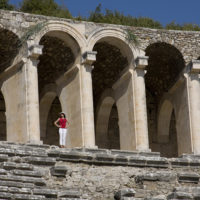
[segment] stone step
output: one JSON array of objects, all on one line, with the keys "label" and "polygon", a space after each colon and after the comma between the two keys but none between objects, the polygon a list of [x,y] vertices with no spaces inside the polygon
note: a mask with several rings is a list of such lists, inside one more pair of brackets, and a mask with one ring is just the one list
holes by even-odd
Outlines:
[{"label": "stone step", "polygon": [[56,167],[52,167],[51,170],[51,175],[54,176],[61,177],[65,177],[68,169],[67,168],[66,166],[54,166]]},{"label": "stone step", "polygon": [[21,188],[33,188],[36,186],[32,183],[23,183],[15,181],[2,181],[1,179],[0,184],[0,186],[14,187]]},{"label": "stone step", "polygon": [[23,176],[7,175],[0,175],[0,181],[12,181],[24,183],[32,183],[37,186],[45,186],[46,184],[45,180],[42,178],[36,178]]},{"label": "stone step", "polygon": [[14,170],[11,172],[15,175],[21,176],[36,177],[43,178],[41,177],[45,175],[40,171],[32,171],[18,170]]},{"label": "stone step", "polygon": [[17,169],[25,171],[26,170],[30,171],[33,170],[33,166],[29,164],[25,163],[21,163],[9,162],[2,162],[4,163],[0,164],[0,167],[4,168],[2,169],[10,170]]},{"label": "stone step", "polygon": [[175,181],[177,177],[177,174],[172,173],[168,172],[162,172],[164,171],[159,172],[159,171],[157,172],[147,173],[136,176],[135,179],[137,181],[155,181],[166,182]]},{"label": "stone step", "polygon": [[17,193],[22,194],[31,194],[32,190],[29,188],[20,188],[14,187],[0,186],[0,192],[5,192],[19,194]]},{"label": "stone step", "polygon": [[181,172],[183,173],[178,173],[178,181],[184,183],[193,183],[197,184],[199,181],[199,176],[200,178],[199,174],[192,172],[183,172],[185,173]]},{"label": "stone step", "polygon": [[55,158],[47,157],[25,157],[24,159],[24,163],[25,162],[36,165],[43,165],[50,166],[55,165],[56,161],[56,160]]}]

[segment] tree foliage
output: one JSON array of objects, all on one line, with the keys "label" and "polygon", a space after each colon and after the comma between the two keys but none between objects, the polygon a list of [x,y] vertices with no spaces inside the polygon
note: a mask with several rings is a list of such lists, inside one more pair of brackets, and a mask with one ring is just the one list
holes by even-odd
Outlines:
[{"label": "tree foliage", "polygon": [[172,22],[168,24],[167,24],[165,28],[168,29],[175,30],[179,30],[194,31],[200,31],[200,27],[198,25],[190,23],[186,23],[182,25],[178,24],[173,21],[174,22]]},{"label": "tree foliage", "polygon": [[[94,11],[91,11],[89,17],[83,17],[80,15],[76,17],[72,17],[71,13],[69,11],[66,6],[62,5],[63,6],[59,6],[55,1],[56,0],[22,0],[21,5],[19,8],[20,11],[29,13],[38,14],[63,18],[72,18],[78,20],[90,21],[100,23],[105,23],[123,25],[127,26],[144,27],[160,29],[182,30],[191,31],[200,31],[200,26],[192,23],[179,24],[173,21],[165,26],[162,26],[161,23],[150,18],[146,17],[134,17],[131,15],[125,15],[117,10],[113,11],[106,8],[104,12],[102,9],[101,4],[98,5]],[[16,9],[13,5],[9,4],[9,0],[0,0],[0,9],[11,10]]]},{"label": "tree foliage", "polygon": [[54,0],[23,0],[21,6],[20,10],[23,12],[25,12],[37,14],[51,16],[59,17],[64,18],[72,18],[72,17],[69,11],[66,7],[62,7],[57,4]]},{"label": "tree foliage", "polygon": [[14,8],[14,6],[10,4],[9,5],[9,0],[0,0],[0,9],[9,10],[13,10]]},{"label": "tree foliage", "polygon": [[145,27],[155,28],[159,29],[162,28],[162,25],[158,22],[150,18],[145,17],[141,17],[137,18],[130,15],[126,16],[118,11],[114,11],[107,9],[106,9],[104,14],[101,9],[101,4],[99,4],[96,8],[94,12],[91,12],[89,18],[88,16],[88,21],[90,21],[102,23],[118,24],[130,26]]}]

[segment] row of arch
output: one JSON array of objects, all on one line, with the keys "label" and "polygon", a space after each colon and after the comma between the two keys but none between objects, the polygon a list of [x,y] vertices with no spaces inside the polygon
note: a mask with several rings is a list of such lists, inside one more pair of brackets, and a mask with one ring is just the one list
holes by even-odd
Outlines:
[{"label": "row of arch", "polygon": [[[97,51],[97,56],[92,74],[95,125],[96,145],[101,148],[109,148],[120,149],[120,138],[122,130],[119,121],[123,118],[125,110],[119,107],[117,94],[113,87],[123,72],[133,61],[133,55],[137,56],[140,51],[126,42],[123,31],[118,29],[104,29],[94,31],[86,40],[84,36],[71,26],[67,24],[59,22],[60,23],[49,23],[36,37],[34,41],[37,44],[43,45],[43,54],[39,57],[38,72],[39,95],[40,103],[40,122],[41,138],[44,143],[58,145],[58,136],[57,131],[53,125],[58,113],[62,110],[65,104],[64,100],[60,97],[62,88],[66,86],[70,81],[76,78],[77,71],[69,72],[75,65],[81,62],[83,52],[87,50]],[[171,94],[174,98],[165,98],[179,77],[181,72],[185,67],[185,63],[182,55],[177,48],[169,44],[162,42],[157,42],[149,45],[144,52],[149,58],[149,62],[145,79],[149,136],[150,148],[154,151],[160,151],[162,155],[170,157],[177,156],[181,140],[179,127],[181,122],[180,115],[181,106],[177,107],[176,93]],[[0,65],[0,73],[10,66],[14,61],[18,52],[18,37],[6,29],[0,29],[0,33],[2,36],[0,40],[0,50],[2,57]],[[0,136],[0,140],[6,140],[5,128],[6,126],[5,113],[6,107],[3,99],[3,95],[0,96],[0,123],[3,127]],[[68,77],[67,83],[62,81],[64,77]],[[4,45],[6,38],[10,42]],[[71,141],[69,137],[74,137],[69,135],[67,141]],[[71,90],[69,95],[73,95],[73,91]],[[11,34],[9,39],[7,33]]]}]

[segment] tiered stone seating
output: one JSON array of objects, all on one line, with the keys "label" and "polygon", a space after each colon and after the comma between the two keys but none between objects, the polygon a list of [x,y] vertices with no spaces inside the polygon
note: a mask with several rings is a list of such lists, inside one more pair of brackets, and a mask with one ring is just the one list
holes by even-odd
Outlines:
[{"label": "tiered stone seating", "polygon": [[[200,160],[198,155],[184,155],[179,158],[173,158],[169,159],[161,157],[159,153],[151,152],[141,152],[83,148],[65,149],[61,149],[55,146],[26,144],[17,144],[5,142],[0,142],[0,199],[9,200],[41,200],[45,199],[50,200],[87,200],[103,200],[102,196],[109,196],[109,200],[113,199],[118,200],[165,200],[169,199],[173,200],[186,199],[196,200],[200,199],[200,191],[199,174]],[[117,177],[127,176],[128,173],[128,179],[121,184],[121,180],[117,180]],[[109,179],[120,183],[117,191],[114,182],[109,186]],[[102,186],[102,183],[97,181],[103,180],[106,185],[105,177],[108,177],[108,185]],[[110,172],[112,171],[124,173],[122,176]],[[94,178],[90,177],[90,173],[92,169]],[[162,191],[153,192],[160,187]],[[96,177],[95,173],[98,173],[101,177]],[[103,194],[104,190],[109,190],[107,191]],[[102,191],[101,195],[98,191]],[[84,179],[90,179],[89,181]],[[93,185],[96,190],[93,189]]]},{"label": "tiered stone seating", "polygon": [[9,200],[41,200],[46,199],[51,200],[55,199],[66,200],[78,200],[82,199],[79,191],[74,189],[66,188],[63,186],[60,190],[49,187],[46,182],[45,178],[47,173],[49,173],[52,166],[54,166],[56,162],[55,158],[48,157],[47,150],[50,146],[42,145],[20,145],[5,143],[0,143],[0,199]]}]

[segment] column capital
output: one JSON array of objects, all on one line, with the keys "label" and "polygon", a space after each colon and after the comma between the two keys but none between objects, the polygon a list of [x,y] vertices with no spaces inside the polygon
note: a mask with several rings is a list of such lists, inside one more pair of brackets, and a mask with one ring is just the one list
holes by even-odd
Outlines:
[{"label": "column capital", "polygon": [[96,56],[97,52],[95,51],[86,51],[82,56],[82,64],[86,64],[91,65],[94,64],[92,63],[96,61]]},{"label": "column capital", "polygon": [[39,45],[34,43],[34,41],[29,41],[27,42],[28,46],[28,57],[33,59],[37,60],[40,55],[42,55],[42,53],[43,45]]},{"label": "column capital", "polygon": [[138,56],[135,60],[135,69],[138,69],[145,70],[147,65],[148,65],[148,58],[150,57],[146,56]]},{"label": "column capital", "polygon": [[188,65],[189,73],[192,74],[199,74],[200,72],[200,60],[192,60]]}]

